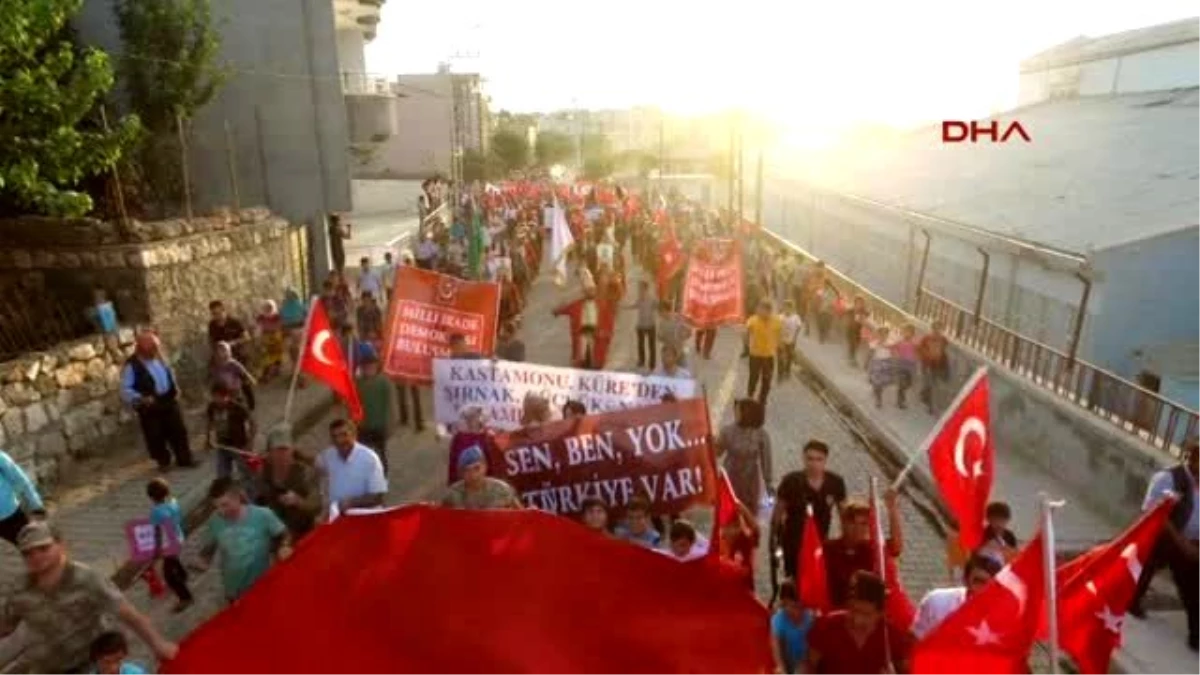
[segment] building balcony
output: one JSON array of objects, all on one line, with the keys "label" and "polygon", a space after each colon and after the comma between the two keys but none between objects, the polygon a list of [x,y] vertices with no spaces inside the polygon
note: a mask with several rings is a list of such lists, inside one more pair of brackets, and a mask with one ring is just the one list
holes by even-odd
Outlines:
[{"label": "building balcony", "polygon": [[338,30],[353,28],[362,31],[365,41],[372,41],[376,34],[376,27],[380,22],[381,7],[386,0],[332,0],[334,8],[335,24]]},{"label": "building balcony", "polygon": [[357,145],[374,144],[382,142],[398,133],[397,108],[399,100],[403,95],[399,93],[397,83],[387,78],[364,73],[343,72],[342,77],[342,85],[347,107],[347,112],[351,142]]}]

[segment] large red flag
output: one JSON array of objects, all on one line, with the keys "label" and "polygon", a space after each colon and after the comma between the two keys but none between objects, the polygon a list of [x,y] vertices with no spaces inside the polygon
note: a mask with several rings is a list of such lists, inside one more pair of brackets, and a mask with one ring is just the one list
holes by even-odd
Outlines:
[{"label": "large red flag", "polygon": [[352,418],[356,421],[361,421],[363,417],[363,410],[349,365],[339,342],[332,329],[322,302],[318,297],[312,306],[306,343],[299,365],[301,371],[309,374],[323,382],[345,402]]},{"label": "large red flag", "polygon": [[1026,673],[1029,653],[1036,637],[1045,606],[1046,588],[1043,533],[1039,533],[1013,561],[914,647],[911,668],[912,673]]},{"label": "large red flag", "polygon": [[900,578],[895,558],[888,554],[887,540],[884,535],[874,480],[872,479],[870,494],[870,508],[869,515],[872,537],[872,549],[874,553],[874,571],[884,579],[887,592],[885,603],[885,615],[892,626],[911,626],[915,618],[916,610]]},{"label": "large red flag", "polygon": [[1056,576],[1059,584],[1057,609],[1059,628],[1058,642],[1061,648],[1073,658],[1081,673],[1108,674],[1112,652],[1119,646],[1126,609],[1132,602],[1142,570],[1156,543],[1175,503],[1175,499],[1168,499],[1146,514],[1114,541],[1102,545],[1083,556],[1084,562],[1076,566],[1063,565]]},{"label": "large red flag", "polygon": [[534,510],[474,511],[411,506],[381,513],[345,516],[318,528],[300,543],[292,557],[268,572],[245,596],[190,634],[181,645],[179,656],[159,671],[177,673],[760,673],[772,670],[767,610],[738,580],[723,576],[704,564],[682,564],[665,555],[595,534],[571,520]]},{"label": "large red flag", "polygon": [[928,444],[928,454],[931,471],[938,484],[943,498],[958,521],[960,541],[965,550],[973,551],[982,543],[986,508],[992,490],[994,452],[990,426],[989,389],[986,369],[980,368],[968,381],[956,401],[931,435]]},{"label": "large red flag", "polygon": [[798,583],[798,595],[802,606],[818,612],[825,612],[831,609],[831,603],[828,586],[826,565],[822,542],[817,527],[811,503],[807,507],[807,516],[802,535],[797,568],[800,572]]}]

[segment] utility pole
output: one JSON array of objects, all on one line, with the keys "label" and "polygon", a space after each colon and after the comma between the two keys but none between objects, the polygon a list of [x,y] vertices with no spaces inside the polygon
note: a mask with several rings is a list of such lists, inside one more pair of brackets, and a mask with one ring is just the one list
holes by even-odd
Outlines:
[{"label": "utility pole", "polygon": [[663,111],[659,110],[659,159],[658,192],[661,196],[663,192],[663,187],[664,183],[663,178],[665,171],[665,118]]},{"label": "utility pole", "polygon": [[734,215],[734,195],[735,183],[734,178],[736,167],[736,136],[734,120],[734,113],[731,111],[729,115],[729,147],[727,173],[727,200],[726,209],[729,217],[732,219]]},{"label": "utility pole", "polygon": [[755,187],[755,198],[756,202],[755,209],[755,221],[758,227],[763,227],[763,203],[764,193],[763,189],[764,163],[764,156],[763,145],[760,138],[758,146]]},{"label": "utility pole", "polygon": [[736,223],[739,228],[744,218],[744,128],[744,120],[740,110],[737,117],[736,132],[736,180],[737,202]]}]

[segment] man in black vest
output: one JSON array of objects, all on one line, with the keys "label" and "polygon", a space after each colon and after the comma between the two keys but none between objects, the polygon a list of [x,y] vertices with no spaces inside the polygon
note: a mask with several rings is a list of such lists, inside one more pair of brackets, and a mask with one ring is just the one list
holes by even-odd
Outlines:
[{"label": "man in black vest", "polygon": [[157,336],[147,331],[138,335],[135,344],[135,353],[126,362],[122,370],[120,394],[123,400],[137,412],[148,452],[163,471],[171,466],[171,453],[167,451],[169,446],[178,467],[193,467],[194,463],[190,452],[188,435],[179,405],[177,385],[173,373],[161,357],[160,345]]},{"label": "man in black vest", "polygon": [[1193,651],[1197,651],[1197,610],[1200,603],[1200,571],[1197,541],[1200,537],[1200,520],[1197,511],[1197,477],[1200,473],[1200,454],[1196,438],[1190,438],[1182,445],[1180,463],[1174,467],[1156,473],[1151,480],[1143,509],[1153,508],[1166,493],[1173,492],[1179,497],[1153,553],[1144,567],[1134,600],[1128,612],[1139,618],[1146,616],[1140,602],[1156,573],[1163,566],[1169,567],[1187,616],[1188,644]]}]

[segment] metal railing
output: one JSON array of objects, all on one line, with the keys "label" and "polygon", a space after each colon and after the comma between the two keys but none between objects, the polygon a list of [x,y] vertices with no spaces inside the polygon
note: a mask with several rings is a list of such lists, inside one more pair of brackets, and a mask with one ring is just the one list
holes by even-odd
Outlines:
[{"label": "metal railing", "polygon": [[919,291],[915,315],[930,322],[938,320],[944,323],[948,335],[974,350],[1000,363],[1010,370],[1107,420],[1123,430],[1175,456],[1182,441],[1197,432],[1199,414],[1135,383],[1085,361],[1070,358],[1068,354],[1008,329],[922,287]]},{"label": "metal railing", "polygon": [[363,72],[342,71],[341,78],[343,93],[355,95],[400,96],[400,85],[389,77]]},{"label": "metal railing", "polygon": [[[1178,457],[1180,442],[1198,432],[1198,413],[1099,367],[1078,359],[1072,360],[1068,354],[1024,336],[983,317],[976,318],[975,313],[923,288],[919,289],[915,316],[870,291],[843,274],[826,266],[828,283],[843,297],[862,296],[874,320],[893,326],[920,320],[931,323],[939,320],[945,324],[947,336],[959,344],[998,362],[1009,370],[1108,421],[1128,433],[1174,457]],[[761,229],[762,234],[776,245],[811,261],[818,259],[804,249],[768,230]]]}]

